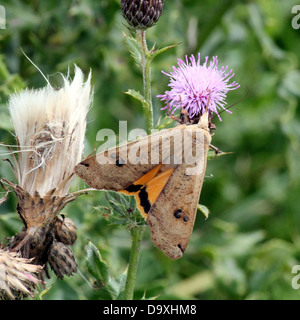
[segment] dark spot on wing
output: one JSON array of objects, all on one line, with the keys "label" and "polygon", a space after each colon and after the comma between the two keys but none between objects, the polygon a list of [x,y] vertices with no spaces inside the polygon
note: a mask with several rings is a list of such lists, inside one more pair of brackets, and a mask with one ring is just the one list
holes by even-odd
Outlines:
[{"label": "dark spot on wing", "polygon": [[174,212],[174,216],[177,220],[178,219],[182,216],[182,210],[180,209],[179,209]]},{"label": "dark spot on wing", "polygon": [[185,215],[183,217],[183,221],[186,222],[190,221],[189,220],[189,217]]},{"label": "dark spot on wing", "polygon": [[125,164],[125,160],[124,160],[121,158],[120,158],[116,160],[116,166],[121,167]]}]

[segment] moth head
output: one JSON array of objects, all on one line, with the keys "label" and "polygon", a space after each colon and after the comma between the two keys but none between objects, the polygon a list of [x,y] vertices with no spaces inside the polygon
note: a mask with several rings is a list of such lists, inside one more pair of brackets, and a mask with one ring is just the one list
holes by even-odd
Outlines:
[{"label": "moth head", "polygon": [[207,111],[205,111],[201,116],[198,122],[198,127],[202,129],[204,129],[208,131],[209,131],[210,122],[209,117],[210,119],[209,114],[209,112]]}]

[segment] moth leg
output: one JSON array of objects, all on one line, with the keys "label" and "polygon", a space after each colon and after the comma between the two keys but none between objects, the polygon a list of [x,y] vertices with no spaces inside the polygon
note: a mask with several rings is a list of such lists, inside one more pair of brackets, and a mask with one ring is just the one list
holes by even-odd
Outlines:
[{"label": "moth leg", "polygon": [[169,113],[168,116],[168,117],[173,120],[180,123],[180,119],[178,117],[170,115]]},{"label": "moth leg", "polygon": [[167,114],[169,118],[175,121],[176,121],[181,124],[185,124],[187,125],[192,124],[191,119],[190,120],[189,115],[187,111],[182,107],[181,110],[179,118],[175,116],[171,115],[169,111],[168,112]]},{"label": "moth leg", "polygon": [[209,147],[214,150],[215,154],[217,155],[222,153],[222,151],[213,145],[211,144],[209,144]]}]

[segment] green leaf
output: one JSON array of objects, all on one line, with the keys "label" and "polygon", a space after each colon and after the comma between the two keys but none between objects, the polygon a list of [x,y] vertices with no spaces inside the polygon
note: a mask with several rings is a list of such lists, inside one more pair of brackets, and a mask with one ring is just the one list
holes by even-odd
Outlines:
[{"label": "green leaf", "polygon": [[95,245],[90,241],[89,242],[87,246],[86,262],[87,264],[88,270],[92,276],[98,280],[99,282],[105,286],[109,283],[110,279],[110,275],[108,266],[107,264],[102,258],[99,251]]},{"label": "green leaf", "polygon": [[141,102],[144,108],[148,109],[150,108],[150,104],[149,103],[140,92],[130,89],[126,92],[125,93],[131,96],[137,100]]},{"label": "green leaf", "polygon": [[101,216],[105,219],[111,223],[120,226],[126,225],[129,229],[137,225],[144,226],[146,223],[145,219],[141,215],[139,211],[136,206],[136,202],[133,196],[128,196],[114,192],[105,191],[105,196],[110,206],[99,206],[94,208],[101,214]]},{"label": "green leaf", "polygon": [[151,49],[150,59],[151,61],[160,54],[179,45],[181,43],[177,43],[175,44],[161,48],[162,49],[155,50],[154,47]]},{"label": "green leaf", "polygon": [[[122,197],[118,197],[117,194],[116,194],[112,192],[106,192],[105,195],[106,199],[109,201],[111,208],[114,211],[119,214],[124,215],[125,207],[122,203],[121,198]],[[113,211],[112,213],[114,213]]]},{"label": "green leaf", "polygon": [[118,282],[117,282],[115,278],[110,278],[108,283],[107,284],[106,288],[105,288],[107,292],[111,295],[114,300],[116,299],[119,294],[120,286]]},{"label": "green leaf", "polygon": [[207,159],[208,160],[210,160],[218,158],[222,156],[234,153],[235,152],[225,152],[219,151],[218,153],[214,153],[216,152],[211,150],[209,152],[208,150]]},{"label": "green leaf", "polygon": [[36,295],[34,299],[37,300],[43,300],[43,296],[47,295],[48,293],[51,289],[53,285],[49,285],[51,286],[47,287],[38,294]]},{"label": "green leaf", "polygon": [[125,40],[125,42],[129,50],[131,55],[135,61],[138,66],[142,65],[141,64],[141,55],[139,49],[138,43],[137,43],[136,39],[135,39],[131,36],[126,35],[126,33],[122,32]]},{"label": "green leaf", "polygon": [[118,291],[118,297],[117,295],[116,300],[121,300],[123,299],[124,291],[127,277],[127,273],[128,269],[127,267],[126,270],[117,277],[116,280],[119,286]]},{"label": "green leaf", "polygon": [[205,206],[200,204],[198,204],[197,209],[203,213],[203,214],[206,218],[207,219],[210,213],[209,209]]},{"label": "green leaf", "polygon": [[89,240],[87,247],[87,253],[86,257],[88,270],[93,277],[99,282],[105,293],[110,295],[111,299],[117,299],[122,296],[123,291],[124,291],[127,274],[127,268],[122,274],[115,278],[110,275],[109,268],[106,262],[102,258],[100,253],[96,246]]}]

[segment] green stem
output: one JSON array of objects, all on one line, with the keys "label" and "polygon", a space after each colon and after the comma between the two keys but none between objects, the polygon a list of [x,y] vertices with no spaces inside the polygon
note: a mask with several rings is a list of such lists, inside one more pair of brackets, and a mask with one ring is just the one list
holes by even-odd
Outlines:
[{"label": "green stem", "polygon": [[[144,97],[147,102],[147,106],[144,104],[144,114],[146,121],[146,129],[149,135],[153,126],[153,110],[151,92],[151,55],[147,47],[146,36],[146,30],[137,30],[136,33],[138,42],[140,47],[141,59],[141,65],[143,77]],[[138,265],[140,254],[141,244],[145,228],[140,226],[135,226],[131,228],[132,244],[126,282],[124,294],[124,300],[133,300],[134,294],[134,289],[137,273]]]},{"label": "green stem", "polygon": [[151,62],[150,53],[147,46],[146,37],[146,30],[136,30],[137,38],[140,47],[141,55],[141,66],[143,75],[144,97],[149,104],[149,107],[144,106],[144,113],[146,120],[146,125],[148,134],[150,134],[153,127],[153,111],[151,91]]},{"label": "green stem", "polygon": [[131,229],[132,243],[130,258],[129,263],[125,288],[124,295],[124,300],[133,300],[134,292],[134,288],[136,279],[140,253],[142,239],[145,228],[146,227],[136,226]]}]

